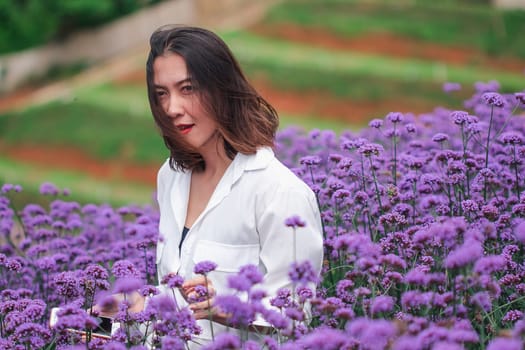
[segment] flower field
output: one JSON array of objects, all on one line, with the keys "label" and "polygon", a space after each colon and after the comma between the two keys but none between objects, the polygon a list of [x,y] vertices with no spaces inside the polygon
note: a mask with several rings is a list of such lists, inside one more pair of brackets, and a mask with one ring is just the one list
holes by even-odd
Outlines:
[{"label": "flower field", "polygon": [[[266,309],[260,301],[264,294],[256,288],[262,277],[253,266],[245,266],[230,282],[238,294],[219,296],[216,302],[231,314],[234,327],[244,330],[257,317],[262,317],[273,326],[274,336],[267,335],[259,342],[229,333],[219,334],[206,349],[522,349],[525,337],[525,138],[525,93],[501,94],[498,82],[475,83],[475,94],[464,102],[463,110],[436,109],[431,113],[418,115],[394,112],[373,121],[359,132],[322,130],[305,131],[291,127],[278,132],[277,157],[313,188],[318,197],[324,227],[325,265],[316,293],[305,286],[314,280],[307,263],[298,261],[289,269],[294,291],[282,290],[272,301],[273,309]],[[13,205],[22,188],[14,184],[4,184],[0,194],[0,349],[143,349],[146,339],[137,327],[147,327],[158,349],[184,349],[199,330],[187,309],[179,308],[155,287],[159,284],[175,289],[182,282],[174,276],[157,281],[155,267],[158,214],[155,206],[121,206],[82,204],[68,200],[68,191],[45,182],[40,189],[43,204]],[[121,301],[116,319],[122,326],[109,341],[90,336],[97,320],[88,314],[93,303],[109,303],[112,292],[129,293],[136,290],[151,297],[144,312],[130,313],[128,299]],[[51,329],[48,324],[50,309],[61,306],[57,324]],[[295,235],[294,227],[305,224],[296,216],[282,223]],[[207,274],[215,267],[211,262],[203,262],[196,273]],[[311,304],[311,320],[301,311],[303,303]],[[446,92],[453,95],[461,86],[446,83]],[[84,338],[70,329],[88,332]]]}]

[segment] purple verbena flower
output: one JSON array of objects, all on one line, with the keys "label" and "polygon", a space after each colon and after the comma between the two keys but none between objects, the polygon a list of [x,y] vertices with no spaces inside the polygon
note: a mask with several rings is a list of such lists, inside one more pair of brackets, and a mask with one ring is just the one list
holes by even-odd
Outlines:
[{"label": "purple verbena flower", "polygon": [[193,271],[196,275],[197,274],[205,275],[213,271],[219,266],[215,263],[211,261],[202,261],[195,264]]},{"label": "purple verbena flower", "polygon": [[522,311],[518,310],[509,310],[502,319],[503,322],[512,323],[517,321],[521,319],[523,319],[524,314]]},{"label": "purple verbena flower", "polygon": [[472,295],[471,300],[472,303],[480,308],[485,311],[488,312],[492,310],[492,301],[490,296],[489,293],[485,292],[479,292]]},{"label": "purple verbena flower", "polygon": [[49,195],[54,196],[58,195],[60,191],[59,190],[54,184],[47,182],[40,185],[40,193],[43,195]]},{"label": "purple verbena flower", "polygon": [[139,277],[140,273],[132,262],[128,260],[120,260],[115,262],[112,268],[112,273],[113,273],[115,277],[119,278],[130,277]]},{"label": "purple verbena flower", "polygon": [[443,133],[437,133],[432,137],[432,141],[440,143],[448,140],[449,138],[449,136]]},{"label": "purple verbena flower", "polygon": [[192,293],[188,296],[188,302],[190,303],[194,303],[203,301],[207,300],[208,296],[208,287],[207,287],[203,285],[196,285]]},{"label": "purple verbena flower", "polygon": [[500,139],[502,143],[512,145],[520,145],[524,143],[525,143],[525,139],[522,133],[517,132],[513,131],[509,131],[509,132],[502,133],[499,138]]},{"label": "purple verbena flower", "polygon": [[292,302],[291,297],[291,293],[290,289],[282,288],[277,291],[277,295],[274,297],[270,299],[270,304],[275,307],[280,308],[288,307],[291,303]]},{"label": "purple verbena flower", "polygon": [[262,282],[263,276],[258,267],[254,265],[244,265],[239,271],[237,275],[228,277],[228,286],[238,291],[248,291],[256,284]]},{"label": "purple verbena flower", "polygon": [[172,273],[163,277],[161,281],[162,284],[166,284],[169,288],[179,288],[183,286],[184,280],[181,276],[177,274]]},{"label": "purple verbena flower", "polygon": [[382,127],[383,123],[384,122],[380,119],[374,119],[370,121],[368,125],[372,128],[378,129]]},{"label": "purple verbena flower", "polygon": [[18,327],[11,338],[13,340],[20,344],[31,344],[32,347],[37,348],[43,348],[46,344],[51,338],[51,332],[47,329],[41,325],[35,323],[27,322]]},{"label": "purple verbena flower", "polygon": [[311,333],[301,338],[297,341],[296,349],[306,349],[329,350],[350,349],[354,344],[353,340],[343,331],[329,328],[320,327],[316,329]]},{"label": "purple verbena flower", "polygon": [[180,350],[184,350],[186,349],[186,345],[184,341],[180,338],[179,337],[166,335],[166,336],[162,337],[161,344],[164,349]]},{"label": "purple verbena flower", "polygon": [[91,278],[95,280],[107,280],[109,276],[108,271],[103,267],[99,265],[95,264],[91,264],[86,267],[85,272],[86,276]]},{"label": "purple verbena flower", "polygon": [[523,348],[523,341],[520,339],[497,337],[489,342],[488,346],[487,346],[486,350],[503,350],[501,349],[510,350],[522,350]]},{"label": "purple verbena flower", "polygon": [[357,318],[349,323],[346,328],[349,335],[361,341],[366,343],[369,348],[380,349],[386,348],[387,344],[392,340],[393,340],[396,334],[396,328],[394,324],[386,320],[374,320],[363,318]]},{"label": "purple verbena flower", "polygon": [[276,311],[272,309],[267,309],[263,311],[263,315],[264,319],[277,329],[283,330],[287,328],[289,325],[289,320],[280,312]]},{"label": "purple verbena flower", "polygon": [[288,275],[293,282],[298,283],[302,285],[305,285],[309,283],[317,283],[318,277],[310,261],[307,260],[301,263],[293,262],[290,267]]},{"label": "purple verbena flower", "polygon": [[402,113],[398,112],[391,112],[387,114],[386,119],[392,123],[398,123],[403,121],[404,119],[404,117]]},{"label": "purple verbena flower", "polygon": [[288,227],[304,227],[306,226],[306,222],[296,215],[289,217],[285,220],[285,225]]},{"label": "purple verbena flower", "polygon": [[296,321],[303,321],[305,316],[303,310],[300,308],[293,306],[292,306],[285,309],[285,315],[290,319]]},{"label": "purple verbena flower", "polygon": [[473,239],[469,239],[461,246],[455,250],[449,253],[444,262],[444,266],[447,268],[455,268],[464,266],[474,261],[483,255],[483,247],[479,241]]},{"label": "purple verbena flower", "polygon": [[320,164],[321,160],[322,159],[318,156],[305,156],[300,159],[300,164],[306,165],[308,166],[312,166]]},{"label": "purple verbena flower", "polygon": [[379,313],[384,313],[392,311],[394,306],[394,300],[391,296],[385,295],[380,295],[376,297],[372,301],[370,309],[373,316]]},{"label": "purple verbena flower", "polygon": [[488,105],[494,106],[497,107],[503,107],[505,103],[503,98],[499,93],[491,92],[487,92],[482,95],[482,100]]},{"label": "purple verbena flower", "polygon": [[142,280],[138,278],[132,277],[124,277],[117,279],[115,282],[114,288],[113,288],[116,293],[131,293],[139,290],[144,284]]},{"label": "purple verbena flower", "polygon": [[418,130],[417,129],[414,123],[407,123],[405,126],[405,130],[409,133],[414,133]]},{"label": "purple verbena flower", "polygon": [[54,276],[53,281],[56,288],[56,293],[65,297],[73,299],[81,295],[80,285],[80,281],[79,277],[78,272],[74,271],[65,271],[61,272]]},{"label": "purple verbena flower", "polygon": [[201,350],[236,350],[240,349],[241,341],[237,335],[233,333],[221,333],[215,337],[215,340],[211,343],[204,346]]},{"label": "purple verbena flower", "polygon": [[468,120],[468,112],[462,111],[457,110],[450,113],[450,115],[455,125],[464,125]]},{"label": "purple verbena flower", "polygon": [[384,151],[384,150],[383,146],[379,144],[368,143],[361,146],[358,151],[363,155],[366,157],[371,157],[372,155],[376,156],[380,153]]},{"label": "purple verbena flower", "polygon": [[525,220],[521,221],[516,225],[514,229],[514,235],[517,241],[523,244],[525,244]]},{"label": "purple verbena flower", "polygon": [[229,320],[233,326],[238,327],[245,327],[251,324],[255,319],[255,311],[254,306],[248,303],[242,302],[237,296],[231,295],[224,295],[215,297],[215,305],[218,307],[224,312],[230,315]]},{"label": "purple verbena flower", "polygon": [[13,184],[9,184],[7,183],[2,185],[0,192],[5,194],[6,193],[10,193],[8,192],[14,191],[15,187]]},{"label": "purple verbena flower", "polygon": [[156,295],[158,295],[160,292],[157,287],[150,285],[143,285],[139,290],[140,295],[141,295],[145,297]]},{"label": "purple verbena flower", "polygon": [[448,93],[450,92],[457,91],[461,90],[461,84],[454,82],[445,82],[442,87],[444,92]]},{"label": "purple verbena flower", "polygon": [[517,92],[519,93],[515,93],[514,95],[517,101],[518,101],[522,104],[525,104],[525,92]]},{"label": "purple verbena flower", "polygon": [[506,265],[506,261],[504,257],[499,255],[493,255],[491,256],[486,256],[482,257],[476,261],[473,271],[479,274],[489,274],[500,271],[504,270]]}]

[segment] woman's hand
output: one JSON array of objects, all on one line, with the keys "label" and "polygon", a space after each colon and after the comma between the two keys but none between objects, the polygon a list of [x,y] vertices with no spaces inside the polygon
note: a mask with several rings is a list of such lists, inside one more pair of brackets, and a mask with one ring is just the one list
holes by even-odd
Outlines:
[{"label": "woman's hand", "polygon": [[187,301],[195,319],[211,319],[216,322],[226,325],[228,325],[229,316],[218,308],[214,306],[214,299],[216,292],[210,279],[200,275],[192,279],[185,281],[180,290],[182,294]]},{"label": "woman's hand", "polygon": [[135,313],[143,311],[145,303],[145,297],[137,292],[132,292],[134,293],[124,294],[120,293],[111,295],[110,297],[105,299],[102,303],[94,305],[91,312],[103,316],[107,317],[114,318],[116,314],[119,310],[119,305],[122,301],[126,300],[130,303],[129,312]]},{"label": "woman's hand", "polygon": [[[232,326],[230,323],[230,315],[224,312],[218,307],[214,305],[214,299],[216,292],[210,279],[206,278],[203,276],[198,276],[198,277],[185,281],[180,290],[182,294],[189,304],[189,308],[193,311],[193,315],[195,319],[210,319],[215,322],[228,326]],[[252,325],[247,328],[251,331],[261,334],[271,334],[274,330],[272,327],[264,325]],[[201,290],[205,290],[208,292],[204,295]]]}]

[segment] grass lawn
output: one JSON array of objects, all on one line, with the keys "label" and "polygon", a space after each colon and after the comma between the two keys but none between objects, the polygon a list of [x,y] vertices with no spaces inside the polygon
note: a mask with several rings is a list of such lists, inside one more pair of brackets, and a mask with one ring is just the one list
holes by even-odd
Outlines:
[{"label": "grass lawn", "polygon": [[156,129],[152,119],[139,118],[125,111],[117,111],[113,107],[107,108],[102,105],[73,101],[56,101],[52,103],[33,107],[23,111],[8,113],[0,117],[0,136],[5,144],[12,145],[22,143],[39,144],[63,147],[71,146],[85,151],[90,155],[103,159],[119,158],[139,162],[159,162],[164,159],[166,154],[163,142]]},{"label": "grass lawn", "polygon": [[[524,84],[523,76],[502,71],[483,69],[474,67],[446,65],[440,62],[432,62],[415,59],[403,59],[351,52],[335,52],[302,44],[271,39],[245,32],[223,32],[223,37],[243,64],[266,67],[267,72],[275,71],[280,72],[288,71],[297,77],[289,84],[294,84],[298,87],[305,84],[301,84],[307,72],[317,72],[317,77],[325,79],[315,79],[321,85],[327,85],[326,81],[331,81],[334,77],[341,76],[355,77],[362,80],[365,78],[390,80],[403,83],[440,85],[444,82],[451,81],[469,86],[478,81],[484,81],[497,80],[501,83],[503,91],[510,92],[522,91]],[[345,88],[338,83],[335,93],[344,94]],[[346,91],[350,88],[348,80]]]},{"label": "grass lawn", "polygon": [[18,184],[24,188],[23,192],[19,194],[13,194],[13,198],[16,199],[19,206],[32,201],[39,202],[43,200],[42,196],[38,194],[38,189],[43,182],[50,182],[62,189],[66,188],[71,191],[71,196],[63,199],[70,198],[83,204],[90,203],[108,203],[115,206],[121,206],[133,204],[140,205],[149,205],[153,203],[153,198],[154,188],[140,184],[134,183],[125,183],[121,181],[107,181],[92,178],[87,174],[58,170],[43,169],[37,166],[10,160],[0,157],[0,182]]},{"label": "grass lawn", "polygon": [[442,44],[469,47],[493,55],[525,57],[525,48],[523,36],[518,33],[525,33],[525,10],[499,10],[490,5],[489,1],[487,5],[465,1],[432,1],[428,0],[406,1],[321,0],[286,0],[271,8],[264,22],[268,24],[285,23],[293,23],[303,26],[323,28],[343,36],[354,36],[369,32],[391,32],[400,35]]},{"label": "grass lawn", "polygon": [[[147,101],[139,98],[139,89],[131,87],[126,91],[122,91],[120,86],[105,85],[86,88],[79,92],[78,98],[67,101],[57,101],[44,105],[37,106],[21,111],[9,113],[0,116],[0,135],[4,145],[15,146],[19,144],[38,144],[52,146],[74,147],[82,150],[92,156],[102,159],[123,159],[138,163],[161,162],[167,157],[167,152],[153,124],[148,110],[146,114]],[[37,166],[0,157],[0,182],[20,184],[24,187],[24,191],[14,197],[19,207],[28,203],[46,201],[38,193],[39,185],[44,182],[51,182],[62,188],[69,188],[72,193],[71,199],[84,203],[109,203],[117,206],[131,204],[147,205],[152,203],[152,195],[154,188],[140,184],[91,178],[88,174],[59,170],[43,169]],[[326,120],[320,117],[295,115],[281,115],[281,128],[293,125],[300,125],[307,130],[316,128],[340,131],[352,127],[342,122]],[[125,111],[127,98],[117,98],[108,106],[107,96],[124,96],[130,92],[130,99],[135,98],[136,109]],[[138,113],[141,108],[144,113]]]},{"label": "grass lawn", "polygon": [[[166,158],[165,148],[152,119],[147,99],[145,86],[137,84],[116,84],[106,83],[97,85],[86,85],[71,92],[70,98],[51,102],[47,104],[33,106],[24,110],[9,112],[0,115],[0,136],[4,144],[12,146],[18,144],[39,144],[63,147],[72,146],[100,159],[110,159],[119,158],[136,162],[158,162]],[[336,130],[355,127],[341,122],[326,120],[321,116],[297,116],[285,114],[281,116],[281,127],[297,124],[307,129],[318,128],[330,128]]]}]

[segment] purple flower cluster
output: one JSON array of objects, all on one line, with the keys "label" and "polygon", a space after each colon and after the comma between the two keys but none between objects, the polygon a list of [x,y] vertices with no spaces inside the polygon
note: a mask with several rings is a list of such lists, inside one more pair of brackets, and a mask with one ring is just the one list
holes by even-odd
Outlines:
[{"label": "purple flower cluster", "polygon": [[[324,226],[326,261],[317,295],[312,301],[314,319],[325,327],[341,330],[356,343],[372,348],[385,348],[372,344],[369,336],[362,344],[357,330],[369,326],[364,320],[382,319],[391,320],[389,326],[384,326],[390,348],[427,349],[431,338],[443,348],[462,348],[468,343],[475,347],[486,346],[505,330],[517,337],[525,300],[523,295],[525,222],[525,165],[525,107],[520,99],[523,94],[500,94],[497,82],[475,84],[476,93],[464,103],[464,110],[437,109],[431,113],[421,115],[390,113],[383,119],[374,119],[360,133],[342,132],[338,138],[330,131],[318,131],[305,135],[296,129],[288,129],[278,135],[279,145],[288,145],[278,150],[281,159],[309,184],[318,197]],[[295,162],[298,153],[308,153],[307,159],[317,159],[315,163]],[[449,93],[461,89],[458,84],[450,83],[443,87]],[[343,158],[348,166],[340,166]],[[463,334],[456,328],[462,324]],[[311,333],[321,332],[320,326]]]},{"label": "purple flower cluster", "polygon": [[[131,206],[119,208],[113,208],[107,205],[82,204],[61,199],[68,191],[58,189],[54,184],[46,183],[40,187],[40,193],[47,197],[40,202],[48,204],[28,204],[22,208],[16,208],[11,200],[22,190],[19,185],[3,184],[0,199],[0,337],[7,349],[26,348],[45,348],[53,341],[58,348],[82,342],[81,336],[68,330],[90,331],[97,324],[86,312],[96,301],[104,299],[105,293],[115,289],[124,292],[134,291],[148,283],[156,284],[154,245],[158,236],[158,212],[152,207]],[[55,327],[51,329],[48,324],[50,312],[52,307],[61,307],[64,313]],[[144,249],[140,249],[144,242],[154,242]],[[114,288],[110,286],[116,278],[117,282]],[[93,338],[93,346],[99,341]]]},{"label": "purple flower cluster", "polygon": [[[497,82],[475,83],[475,94],[458,110],[437,109],[422,115],[395,112],[374,120],[361,132],[316,130],[306,133],[295,127],[277,133],[277,156],[312,188],[320,205],[326,257],[320,279],[307,262],[297,261],[288,267],[289,287],[270,292],[257,287],[266,279],[260,266],[248,265],[227,280],[232,294],[215,296],[215,306],[231,316],[230,323],[241,331],[217,335],[208,349],[405,349],[522,348],[525,337],[525,123],[523,93],[501,94]],[[113,207],[62,200],[64,193],[51,183],[42,185],[41,191],[49,205],[28,204],[23,208],[14,208],[12,200],[22,188],[4,183],[0,192],[0,348],[72,348],[82,343],[82,338],[69,330],[92,330],[96,323],[87,310],[96,301],[107,306],[116,303],[107,293],[119,291],[128,296],[115,304],[122,327],[105,345],[92,338],[90,348],[144,348],[145,336],[136,325],[149,329],[149,339],[157,348],[182,349],[201,331],[188,309],[178,307],[171,293],[162,293],[156,288],[154,248],[158,237],[158,212],[150,207]],[[149,298],[145,311],[135,313],[130,310],[134,290]],[[161,287],[171,291],[181,287],[184,280],[176,274],[163,277]],[[299,216],[292,216],[282,223],[292,235],[297,227],[308,225]],[[47,326],[48,311],[56,306],[62,307],[58,323],[53,329]],[[218,266],[206,260],[196,265],[194,273],[206,275]],[[250,339],[245,333],[255,325],[265,331],[259,343]],[[450,94],[462,87],[449,82],[443,88]]]},{"label": "purple flower cluster", "polygon": [[194,268],[194,273],[198,274],[205,275],[211,272],[217,268],[217,264],[211,261],[201,261],[196,264]]}]

